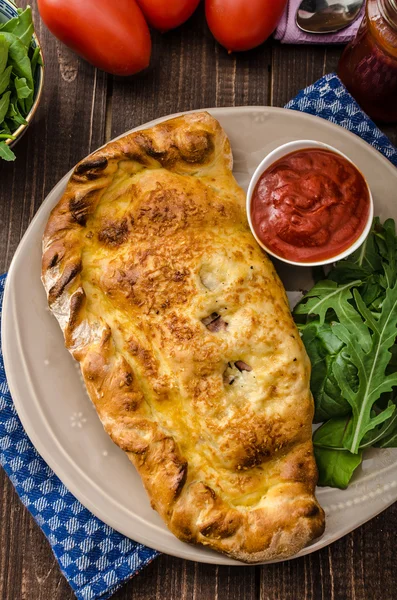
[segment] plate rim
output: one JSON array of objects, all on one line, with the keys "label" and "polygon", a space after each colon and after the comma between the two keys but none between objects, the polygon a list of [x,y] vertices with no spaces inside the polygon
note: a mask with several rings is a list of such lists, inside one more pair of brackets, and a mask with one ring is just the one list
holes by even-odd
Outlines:
[{"label": "plate rim", "polygon": [[[11,284],[17,273],[18,260],[24,246],[36,222],[45,211],[48,215],[55,203],[51,203],[51,196],[59,194],[58,190],[64,186],[73,171],[73,166],[53,187],[46,196],[21,239],[15,252],[9,268],[5,287],[2,314],[2,346],[5,370],[10,391],[16,411],[27,434],[37,451],[71,493],[89,510],[99,519],[124,535],[120,530],[112,516],[104,515],[93,503],[83,490],[77,489],[72,480],[74,478],[63,471],[60,476],[56,459],[48,451],[30,420],[24,408],[24,403],[19,396],[16,384],[13,378],[11,364],[11,351],[8,345],[8,335],[6,322],[11,320],[5,318],[6,314],[13,314]],[[218,107],[189,110],[162,116],[135,127],[110,140],[86,156],[90,156],[100,148],[135,131],[154,126],[156,124],[175,117],[186,114],[207,111],[214,116],[237,112],[250,114],[254,112],[287,113],[296,113],[301,118],[311,121],[320,120],[323,126],[332,130],[338,130],[374,154],[394,174],[395,166],[380,152],[356,134],[338,125],[318,116],[279,107],[259,106],[249,106]],[[170,549],[166,543],[157,543],[155,549],[151,542],[150,547],[161,552],[183,559],[209,564],[236,566],[253,566],[253,564],[243,563],[222,554],[201,552],[198,556],[191,557],[190,553],[198,549],[205,550],[199,546],[186,544],[186,552]],[[352,528],[348,525],[326,541],[320,538],[304,548],[297,554],[287,559],[279,559],[254,564],[270,564],[299,558],[325,547],[349,533],[377,515],[397,500],[397,488],[394,497],[369,517],[365,517]],[[138,535],[138,539],[133,539],[138,543],[148,545],[143,536]],[[67,454],[61,445],[57,443],[62,453]],[[69,461],[71,465],[76,466],[74,461]],[[50,430],[53,439],[55,434]]]}]

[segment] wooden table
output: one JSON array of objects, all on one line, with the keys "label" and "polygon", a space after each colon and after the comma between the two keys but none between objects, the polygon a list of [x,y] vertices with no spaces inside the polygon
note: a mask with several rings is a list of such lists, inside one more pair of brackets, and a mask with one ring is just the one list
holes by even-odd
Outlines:
[{"label": "wooden table", "polygon": [[[47,32],[34,9],[36,28],[46,59],[45,90],[39,110],[31,127],[16,149],[17,162],[0,164],[0,273],[7,269],[19,242],[31,219],[51,188],[76,162],[105,142],[127,130],[157,117],[175,112],[206,107],[244,105],[267,105],[282,106],[302,88],[336,68],[341,49],[333,47],[284,46],[272,41],[248,53],[230,56],[215,42],[206,26],[203,12],[201,8],[182,28],[163,36],[155,33],[151,68],[130,79],[114,78],[94,69],[66,49]],[[163,555],[114,595],[115,600],[375,600],[397,598],[397,565],[395,539],[397,527],[397,503],[376,518],[327,548],[303,558],[268,566],[246,567],[218,567],[189,562]],[[9,480],[0,468],[0,600],[70,600],[75,597],[63,576],[41,531],[19,500]],[[397,144],[397,127],[388,126],[383,129]]]}]

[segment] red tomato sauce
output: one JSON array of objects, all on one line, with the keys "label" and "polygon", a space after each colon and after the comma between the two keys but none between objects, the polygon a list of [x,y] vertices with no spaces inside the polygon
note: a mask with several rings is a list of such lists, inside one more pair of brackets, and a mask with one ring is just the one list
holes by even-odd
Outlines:
[{"label": "red tomato sauce", "polygon": [[369,216],[370,204],[369,192],[364,178],[358,169],[343,157],[329,150],[317,149],[303,149],[286,155],[271,165],[261,176],[254,191],[251,204],[251,220],[257,236],[268,249],[278,256],[297,262],[313,262],[328,259],[339,254],[351,246],[363,232]]}]

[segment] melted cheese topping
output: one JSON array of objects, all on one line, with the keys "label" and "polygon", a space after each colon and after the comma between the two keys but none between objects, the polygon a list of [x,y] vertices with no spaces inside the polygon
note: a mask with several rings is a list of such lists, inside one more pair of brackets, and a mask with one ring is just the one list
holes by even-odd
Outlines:
[{"label": "melted cheese topping", "polygon": [[[44,241],[43,277],[52,309],[65,332],[66,344],[81,364],[87,387],[104,425],[114,441],[127,452],[139,470],[155,506],[182,539],[203,540],[216,528],[215,540],[232,534],[241,522],[240,512],[269,508],[277,515],[280,506],[299,501],[311,506],[316,473],[310,444],[312,403],[309,387],[310,365],[290,313],[285,291],[272,265],[251,236],[245,214],[245,197],[231,174],[231,156],[228,141],[218,124],[207,115],[178,119],[114,143],[88,162],[77,167],[64,197],[50,219]],[[248,548],[244,541],[244,552],[259,552],[271,537]],[[255,532],[261,517],[252,513],[246,526]],[[188,516],[197,506],[197,516]]]},{"label": "melted cheese topping", "polygon": [[[243,505],[260,500],[266,489],[257,490],[256,473],[243,474],[280,448],[290,436],[290,416],[299,397],[307,396],[308,362],[304,360],[299,336],[291,325],[291,317],[283,290],[271,264],[256,246],[246,224],[243,208],[236,198],[196,179],[160,170],[140,172],[128,177],[120,167],[110,187],[87,223],[88,236],[84,238],[82,282],[87,298],[87,311],[102,318],[110,326],[117,351],[123,356],[139,379],[152,419],[174,438],[189,464],[219,492],[237,502],[242,493]],[[215,311],[227,324],[226,331],[210,332],[201,321]],[[245,361],[253,371],[236,371],[233,382],[224,384],[224,373],[230,364],[240,360]],[[265,488],[272,482],[267,477]]]}]

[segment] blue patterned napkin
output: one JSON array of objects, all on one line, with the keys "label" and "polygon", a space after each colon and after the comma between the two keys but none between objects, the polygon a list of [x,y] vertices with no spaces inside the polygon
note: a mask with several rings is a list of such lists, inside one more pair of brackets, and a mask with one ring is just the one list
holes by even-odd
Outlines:
[{"label": "blue patterned napkin", "polygon": [[296,110],[324,118],[349,130],[363,139],[388,158],[397,167],[397,150],[388,139],[367,116],[346,89],[336,74],[332,73],[323,77],[313,84],[299,92],[297,96],[288,103],[285,108]]},{"label": "blue patterned napkin", "polygon": [[[78,598],[82,600],[104,599],[109,597],[126,581],[147,565],[158,553],[121,535],[96,518],[76,500],[38,454],[24,431],[14,408],[7,384],[0,349],[0,461],[16,489],[22,501],[32,514],[46,536],[60,565],[62,571]],[[371,144],[397,166],[397,152],[388,139],[362,111],[346,90],[336,75],[332,74],[324,77],[301,92],[286,107],[317,115],[336,123],[355,133]],[[0,280],[0,309],[2,301],[5,282],[5,275]]]},{"label": "blue patterned napkin", "polygon": [[[10,478],[19,496],[45,534],[59,563],[61,570],[79,599],[83,600],[104,599],[109,598],[121,585],[153,560],[159,553],[121,535],[98,519],[71,494],[34,448],[23,428],[15,410],[6,380],[0,338],[0,463]],[[6,277],[2,275],[0,279],[0,318]]]}]

